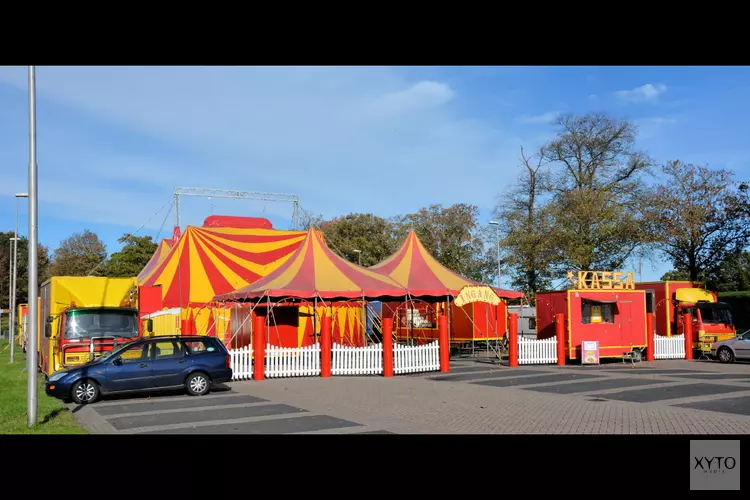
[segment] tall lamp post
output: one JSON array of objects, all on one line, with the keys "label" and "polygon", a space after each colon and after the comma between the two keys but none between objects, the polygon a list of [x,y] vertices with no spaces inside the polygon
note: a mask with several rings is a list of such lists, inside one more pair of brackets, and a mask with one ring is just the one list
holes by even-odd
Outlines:
[{"label": "tall lamp post", "polygon": [[[15,336],[16,310],[17,266],[18,227],[19,198],[28,198],[28,193],[15,193],[16,202],[15,225],[14,234],[13,257],[12,290],[12,294],[10,304],[10,323],[11,331]],[[14,340],[12,340],[10,346],[10,362],[14,363]]]},{"label": "tall lamp post", "polygon": [[358,254],[358,265],[361,266],[361,250],[355,249],[352,250],[352,251]]},{"label": "tall lamp post", "polygon": [[38,253],[38,203],[37,199],[38,189],[36,133],[36,103],[35,66],[29,66],[28,71],[29,99],[29,155],[28,178],[28,321],[27,374],[27,427],[33,427],[37,422],[37,332],[39,327],[38,320],[38,271],[37,267]]},{"label": "tall lamp post", "polygon": [[494,220],[490,220],[489,224],[497,227],[497,239],[496,243],[497,251],[497,268],[498,276],[497,278],[498,282],[497,287],[500,288],[502,287],[501,282],[501,264],[500,241],[500,223]]}]

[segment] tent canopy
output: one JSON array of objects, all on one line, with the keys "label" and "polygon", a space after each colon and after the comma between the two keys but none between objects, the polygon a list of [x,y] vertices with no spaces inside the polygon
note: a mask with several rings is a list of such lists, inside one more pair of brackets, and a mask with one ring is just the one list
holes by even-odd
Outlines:
[{"label": "tent canopy", "polygon": [[186,307],[190,304],[201,305],[210,302],[215,295],[226,293],[245,286],[268,274],[283,264],[297,249],[307,233],[303,231],[287,231],[259,228],[204,227],[188,226],[165,257],[150,270],[148,264],[138,277],[140,285],[162,285],[163,307]]},{"label": "tent canopy", "polygon": [[[465,278],[450,270],[437,261],[425,248],[417,236],[414,230],[411,230],[402,246],[392,256],[369,268],[393,279],[406,288],[413,297],[444,297],[448,295],[455,297],[464,286],[481,285],[481,283]],[[525,295],[521,292],[490,287],[502,298],[510,299],[521,298]]]},{"label": "tent canopy", "polygon": [[164,238],[159,244],[156,250],[146,265],[141,271],[137,277],[139,283],[154,271],[158,266],[168,255],[174,244],[174,238]]},{"label": "tent canopy", "polygon": [[294,254],[280,267],[266,276],[244,288],[214,297],[218,301],[256,301],[266,296],[271,299],[294,298],[309,300],[317,297],[330,300],[341,300],[362,298],[369,299],[384,297],[403,297],[407,295],[406,290],[393,279],[352,263],[336,254],[328,248],[321,233],[311,227],[304,240]]}]

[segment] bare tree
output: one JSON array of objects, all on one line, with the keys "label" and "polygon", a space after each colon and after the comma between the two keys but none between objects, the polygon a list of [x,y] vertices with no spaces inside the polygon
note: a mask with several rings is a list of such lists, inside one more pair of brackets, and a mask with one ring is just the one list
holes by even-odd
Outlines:
[{"label": "bare tree", "polygon": [[[499,204],[495,211],[495,216],[500,224],[501,239],[500,244],[502,249],[504,265],[511,278],[512,287],[521,289],[528,297],[532,297],[540,290],[547,288],[551,283],[551,264],[554,260],[555,250],[550,237],[551,231],[551,220],[548,212],[542,203],[543,188],[549,181],[549,172],[544,168],[546,163],[541,154],[527,155],[521,146],[520,157],[523,170],[506,202]],[[496,244],[490,234],[489,239],[493,242],[492,247]]]}]

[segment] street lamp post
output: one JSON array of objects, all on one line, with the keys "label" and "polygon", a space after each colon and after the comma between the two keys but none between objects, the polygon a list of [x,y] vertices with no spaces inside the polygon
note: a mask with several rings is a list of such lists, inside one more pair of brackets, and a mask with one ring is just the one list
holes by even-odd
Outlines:
[{"label": "street lamp post", "polygon": [[353,249],[353,253],[354,252],[358,254],[358,265],[362,266],[361,265],[361,250],[355,249]]},{"label": "street lamp post", "polygon": [[[18,202],[19,198],[28,198],[28,193],[15,193],[16,201],[15,228],[14,230],[13,261],[12,286],[12,294],[10,304],[11,311],[9,316],[10,320],[11,331],[15,334],[16,312],[16,295],[17,283],[17,257],[18,235],[18,218],[19,206]],[[11,341],[10,348],[10,362],[14,363],[14,341]]]},{"label": "street lamp post", "polygon": [[492,220],[488,223],[497,227],[497,239],[496,243],[497,251],[497,268],[498,276],[497,278],[498,282],[497,287],[501,288],[501,263],[500,240],[500,222]]},{"label": "street lamp post", "polygon": [[9,252],[8,256],[9,264],[9,276],[8,274],[9,283],[8,310],[8,337],[10,341],[11,335],[10,324],[11,312],[12,282],[12,245],[13,243],[12,238],[9,241]]},{"label": "street lamp post", "polygon": [[33,427],[37,422],[37,332],[39,327],[38,306],[38,257],[37,253],[38,229],[38,202],[37,198],[38,190],[36,130],[36,99],[35,66],[29,66],[28,73],[29,97],[29,155],[28,178],[28,286],[28,326],[27,371],[27,427]]}]

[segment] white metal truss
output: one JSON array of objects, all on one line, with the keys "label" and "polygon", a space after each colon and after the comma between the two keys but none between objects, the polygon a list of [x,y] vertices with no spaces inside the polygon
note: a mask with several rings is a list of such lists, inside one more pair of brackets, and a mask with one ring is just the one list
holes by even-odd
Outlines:
[{"label": "white metal truss", "polygon": [[293,230],[298,230],[300,223],[300,210],[299,197],[293,194],[253,191],[246,191],[226,190],[207,188],[174,187],[174,207],[175,227],[179,227],[179,208],[180,196],[186,196],[254,200],[282,203],[289,203],[293,204],[292,221]]}]

